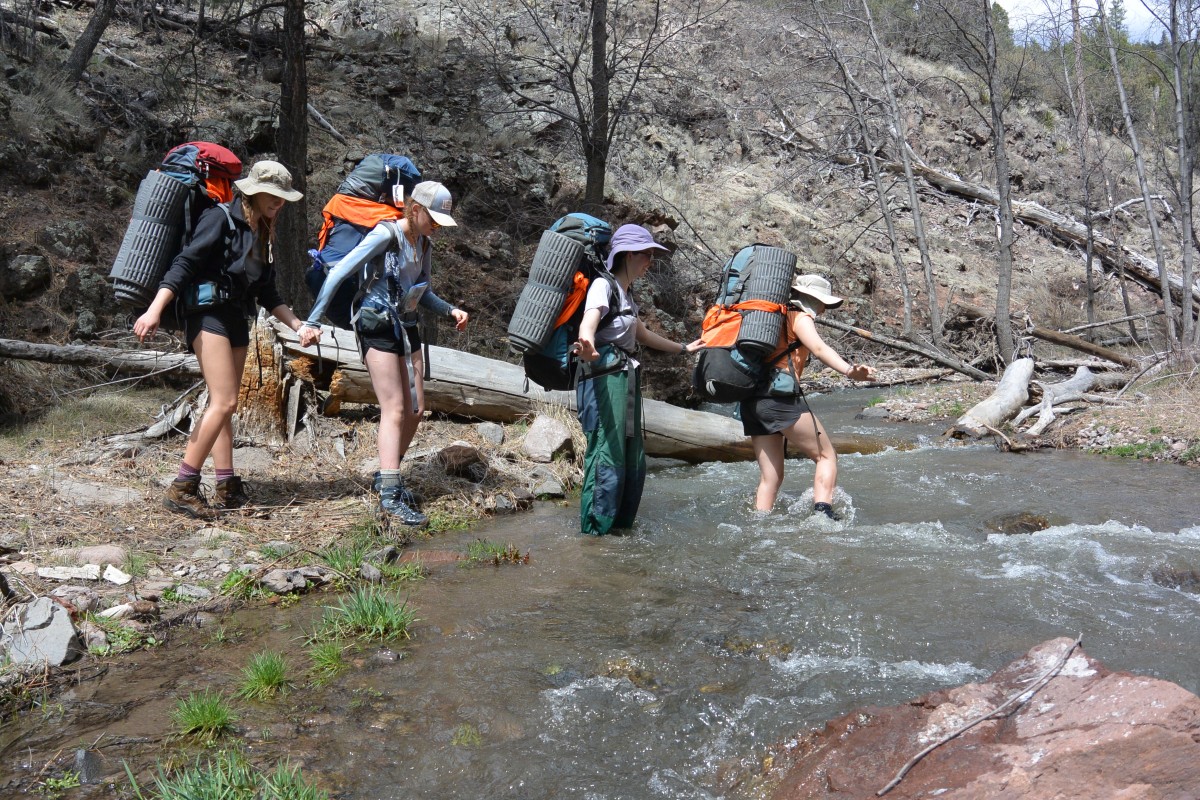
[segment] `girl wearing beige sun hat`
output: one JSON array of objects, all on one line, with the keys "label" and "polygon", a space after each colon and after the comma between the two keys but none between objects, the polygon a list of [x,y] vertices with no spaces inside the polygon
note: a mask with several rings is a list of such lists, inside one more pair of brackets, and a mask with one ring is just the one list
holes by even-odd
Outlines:
[{"label": "girl wearing beige sun hat", "polygon": [[813,511],[837,520],[832,505],[837,473],[836,452],[823,427],[810,409],[800,387],[799,379],[810,354],[850,380],[865,381],[875,376],[873,367],[847,362],[823,340],[817,331],[814,319],[826,310],[839,307],[844,299],[833,294],[830,282],[819,275],[799,274],[792,281],[786,329],[781,340],[781,356],[772,364],[771,379],[762,395],[740,402],[740,414],[745,434],[750,436],[760,472],[755,504],[758,511],[765,512],[772,509],[784,479],[785,445],[789,443],[814,462]]},{"label": "girl wearing beige sun hat", "polygon": [[[241,478],[234,473],[232,417],[237,408],[239,390],[249,344],[249,318],[257,304],[295,331],[302,325],[278,291],[273,247],[277,217],[286,202],[300,199],[303,194],[293,189],[291,173],[280,162],[265,160],[255,163],[247,177],[234,182],[238,192],[231,203],[213,206],[200,214],[191,239],[170,265],[148,310],[134,323],[134,333],[143,341],[157,331],[163,314],[172,303],[179,303],[187,348],[196,355],[209,393],[209,406],[191,433],[177,476],[165,495],[164,504],[170,510],[207,520],[218,510],[238,507],[248,500]],[[211,453],[217,479],[211,507],[200,493],[200,470]]]}]

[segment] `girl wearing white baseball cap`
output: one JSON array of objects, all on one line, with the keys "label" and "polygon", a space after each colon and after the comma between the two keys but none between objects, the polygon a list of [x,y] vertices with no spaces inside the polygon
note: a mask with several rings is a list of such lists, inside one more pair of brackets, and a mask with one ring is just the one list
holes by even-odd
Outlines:
[{"label": "girl wearing white baseball cap", "polygon": [[370,263],[359,306],[354,309],[356,334],[381,411],[378,433],[380,467],[379,486],[381,510],[405,526],[423,526],[429,519],[416,508],[416,499],[401,481],[401,462],[424,416],[424,361],[418,324],[418,306],[442,317],[454,318],[456,330],[463,331],[469,320],[468,313],[440,298],[431,290],[432,238],[440,228],[454,226],[451,193],[440,183],[427,181],[417,184],[403,204],[405,214],[401,220],[380,222],[330,271],[299,335],[302,346],[311,346],[320,340],[320,320],[341,283]]},{"label": "girl wearing white baseball cap", "polygon": [[837,520],[832,504],[837,474],[836,452],[822,425],[810,409],[798,382],[810,354],[842,375],[857,381],[870,380],[876,371],[870,366],[848,363],[820,337],[814,321],[816,316],[843,303],[843,298],[833,295],[829,281],[819,275],[797,275],[792,282],[786,329],[781,340],[780,356],[773,365],[772,377],[762,396],[743,400],[739,406],[745,434],[750,437],[760,471],[760,479],[756,494],[756,509],[761,512],[771,511],[783,482],[786,443],[791,443],[805,456],[814,462],[813,512]]}]

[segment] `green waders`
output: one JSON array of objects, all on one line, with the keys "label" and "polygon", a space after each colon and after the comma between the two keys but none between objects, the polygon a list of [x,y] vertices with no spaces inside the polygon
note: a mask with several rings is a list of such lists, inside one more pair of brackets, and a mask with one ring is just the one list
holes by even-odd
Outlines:
[{"label": "green waders", "polygon": [[581,502],[581,529],[584,534],[605,535],[615,528],[631,528],[641,501],[646,472],[642,430],[642,405],[640,391],[640,369],[627,367],[581,380],[577,387],[577,405],[579,418],[587,441]]}]

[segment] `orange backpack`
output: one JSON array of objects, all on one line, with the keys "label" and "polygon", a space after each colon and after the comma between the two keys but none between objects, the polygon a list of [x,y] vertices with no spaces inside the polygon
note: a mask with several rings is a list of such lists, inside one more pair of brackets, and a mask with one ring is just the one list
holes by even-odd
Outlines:
[{"label": "orange backpack", "polygon": [[717,403],[736,402],[763,394],[772,366],[782,355],[800,346],[798,342],[793,342],[787,327],[787,300],[796,257],[787,251],[761,244],[755,244],[741,249],[727,261],[723,270],[716,303],[709,308],[702,325],[701,338],[707,346],[699,354],[693,377],[693,388],[704,400]]}]

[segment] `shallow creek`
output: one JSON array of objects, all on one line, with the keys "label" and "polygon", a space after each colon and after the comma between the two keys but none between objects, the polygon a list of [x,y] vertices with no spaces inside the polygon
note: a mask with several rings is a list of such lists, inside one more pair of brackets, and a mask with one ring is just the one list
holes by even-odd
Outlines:
[{"label": "shallow creek", "polygon": [[[353,668],[324,689],[301,688],[275,704],[239,703],[240,727],[251,753],[290,758],[344,798],[706,798],[720,796],[721,771],[762,754],[773,743],[866,704],[894,704],[934,689],[982,678],[1045,639],[1082,634],[1086,651],[1114,669],[1154,675],[1200,692],[1200,596],[1157,584],[1151,577],[1157,568],[1200,569],[1200,473],[1184,467],[1107,459],[1068,452],[1002,454],[988,444],[941,444],[938,429],[853,420],[869,393],[813,400],[834,439],[855,438],[870,454],[841,455],[838,505],[847,518],[840,524],[808,517],[811,465],[789,460],[785,493],[775,514],[757,519],[747,508],[758,473],[753,464],[653,464],[638,528],[629,536],[586,539],[577,535],[577,504],[543,504],[530,513],[496,520],[467,533],[440,536],[424,547],[461,550],[474,538],[513,544],[532,557],[528,566],[438,567],[409,593],[419,619],[411,642],[363,649]],[[330,598],[317,596],[293,608],[240,611],[223,626],[242,635],[231,643],[214,644],[211,628],[175,634],[168,646],[111,661],[109,671],[0,731],[0,774],[40,769],[56,752],[94,743],[109,761],[130,758],[143,767],[173,751],[160,738],[177,697],[204,687],[232,692],[250,655],[267,647],[287,652],[299,673],[305,663],[301,637]],[[994,532],[999,520],[1024,512],[1044,517],[1049,527],[1029,536]]]}]

